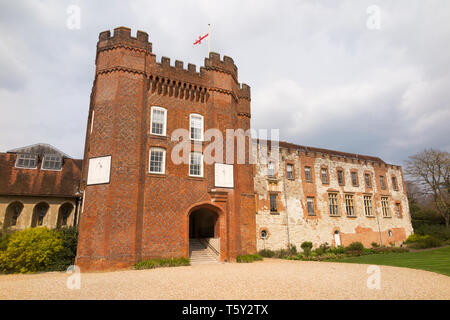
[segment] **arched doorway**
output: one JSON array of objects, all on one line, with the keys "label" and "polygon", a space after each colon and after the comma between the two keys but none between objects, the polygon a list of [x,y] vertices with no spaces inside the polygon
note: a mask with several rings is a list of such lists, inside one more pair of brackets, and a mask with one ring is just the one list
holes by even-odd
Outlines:
[{"label": "arched doorway", "polygon": [[341,241],[340,234],[338,230],[337,229],[334,233],[334,237],[335,245],[336,247],[341,246]]},{"label": "arched doorway", "polygon": [[7,207],[3,226],[5,229],[11,227],[16,226],[20,215],[24,207],[22,203],[17,201],[12,203]]},{"label": "arched doorway", "polygon": [[191,263],[217,263],[221,258],[221,241],[222,241],[221,237],[220,224],[223,223],[221,217],[221,210],[213,205],[209,204],[201,204],[190,209],[187,220],[188,224],[188,236],[189,240],[188,245],[188,252]]},{"label": "arched doorway", "polygon": [[49,205],[47,203],[43,202],[39,203],[34,207],[32,219],[31,227],[42,226],[44,223],[44,219],[49,209]]},{"label": "arched doorway", "polygon": [[64,227],[68,225],[69,219],[74,207],[71,203],[65,203],[59,208],[57,224],[57,227]]},{"label": "arched doorway", "polygon": [[214,238],[219,238],[218,217],[217,213],[213,211],[206,208],[201,208],[192,212],[189,216],[189,238],[191,239]]}]

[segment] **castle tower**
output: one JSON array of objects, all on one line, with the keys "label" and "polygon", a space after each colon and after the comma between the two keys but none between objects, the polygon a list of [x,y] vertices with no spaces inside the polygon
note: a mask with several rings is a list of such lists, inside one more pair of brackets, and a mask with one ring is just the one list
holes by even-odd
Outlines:
[{"label": "castle tower", "polygon": [[[250,87],[239,83],[237,68],[231,58],[211,52],[199,72],[189,63],[186,70],[180,60],[171,65],[170,59],[163,57],[157,63],[146,33],[138,30],[136,37],[132,37],[130,28],[115,28],[113,35],[108,31],[100,33],[97,46],[96,71],[90,102],[82,177],[84,200],[80,221],[80,231],[76,263],[83,270],[103,270],[130,266],[140,260],[159,257],[188,257],[190,238],[207,239],[217,251],[221,261],[232,261],[237,255],[256,252],[256,228],[252,164],[248,163],[249,139],[245,141],[246,163],[236,164],[237,139],[233,137],[235,147],[231,152],[225,141],[227,129],[247,131],[250,127]],[[208,162],[204,157],[209,144],[207,129],[216,129],[223,134],[223,161]],[[183,160],[180,164],[173,156],[181,145],[171,137],[177,130],[184,129],[191,152],[183,153]],[[226,159],[235,159],[233,164],[225,163]]]}]

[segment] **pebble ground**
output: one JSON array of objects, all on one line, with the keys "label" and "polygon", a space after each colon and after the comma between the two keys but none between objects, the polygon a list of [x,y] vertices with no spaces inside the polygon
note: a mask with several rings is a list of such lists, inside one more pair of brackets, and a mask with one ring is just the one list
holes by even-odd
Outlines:
[{"label": "pebble ground", "polygon": [[69,274],[62,272],[16,275],[0,275],[0,299],[206,299],[210,300],[217,299],[441,299],[450,300],[450,277],[426,271],[404,268],[381,266],[381,289],[367,289],[368,265],[340,263],[311,262],[265,259],[264,261],[247,264],[243,263],[228,263],[145,270],[128,270],[112,272],[81,273],[81,288],[77,290],[69,290],[66,284]]}]

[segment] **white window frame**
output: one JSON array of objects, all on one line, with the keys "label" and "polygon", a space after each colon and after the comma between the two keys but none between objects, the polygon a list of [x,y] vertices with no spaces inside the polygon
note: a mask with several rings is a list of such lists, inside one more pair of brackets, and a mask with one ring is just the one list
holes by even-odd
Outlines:
[{"label": "white window frame", "polygon": [[[204,141],[204,119],[203,115],[194,113],[192,113],[190,114],[189,123],[189,131],[190,139],[194,141]],[[201,119],[201,127],[200,129],[201,135],[200,139],[194,139],[192,136],[192,119],[193,117],[197,117]]]},{"label": "white window frame", "polygon": [[[166,151],[164,148],[156,147],[151,147],[149,151],[149,173],[156,174],[165,174],[165,169],[166,155]],[[157,171],[151,171],[151,157],[152,151],[162,151],[163,154],[162,159],[162,167],[161,165],[162,170],[161,172]]]},{"label": "white window frame", "polygon": [[[203,177],[204,167],[203,154],[199,152],[191,152],[189,158],[189,176],[194,177]],[[191,174],[191,162],[192,156],[195,154],[199,154],[200,156],[200,174],[198,175]]]},{"label": "white window frame", "polygon": [[[152,106],[151,109],[151,115],[150,130],[150,134],[160,136],[166,136],[167,130],[167,109],[157,106]],[[152,127],[153,121],[153,112],[154,110],[161,111],[165,112],[164,113],[163,129],[161,134],[157,133],[153,133],[152,131],[153,125]]]},{"label": "white window frame", "polygon": [[[63,161],[63,157],[59,155],[53,154],[44,154],[42,160],[41,166],[41,170],[56,171],[62,171]],[[45,168],[44,165],[45,161],[46,161],[45,157],[59,157],[61,167],[59,169]],[[55,162],[57,162],[54,160],[50,160]]]},{"label": "white window frame", "polygon": [[[34,154],[22,153],[18,153],[16,157],[15,168],[26,169],[37,169],[38,167],[39,158],[38,155]],[[21,156],[24,156],[28,158],[25,160],[31,160],[31,157],[34,157],[35,165],[34,167],[23,166],[19,166],[18,164]]]},{"label": "white window frame", "polygon": [[354,199],[354,198],[353,194],[345,194],[344,196],[345,200],[346,210],[346,215],[349,217],[355,217]]},{"label": "white window frame", "polygon": [[370,217],[374,216],[373,211],[372,200],[372,196],[370,195],[364,195],[363,198],[364,204],[364,208],[365,216]]},{"label": "white window frame", "polygon": [[391,217],[389,205],[389,198],[385,196],[382,196],[381,199],[382,209],[382,213],[383,217]]}]

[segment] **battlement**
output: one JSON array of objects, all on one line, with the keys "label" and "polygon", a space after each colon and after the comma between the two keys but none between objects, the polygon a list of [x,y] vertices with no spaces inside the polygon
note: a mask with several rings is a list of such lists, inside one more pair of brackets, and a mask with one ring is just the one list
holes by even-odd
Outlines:
[{"label": "battlement", "polygon": [[239,91],[239,95],[238,93],[239,98],[250,99],[251,97],[250,86],[244,83],[243,82],[240,86]]},{"label": "battlement", "polygon": [[219,70],[231,73],[235,78],[237,82],[237,71],[238,71],[236,66],[234,63],[233,59],[227,56],[223,56],[223,60],[220,59],[220,54],[214,52],[210,52],[208,58],[205,58],[204,62],[204,66],[207,68],[219,69]]},{"label": "battlement", "polygon": [[111,33],[109,30],[101,32],[99,35],[98,49],[99,49],[121,43],[127,44],[131,46],[148,50],[150,53],[152,50],[152,43],[148,42],[149,38],[148,34],[146,32],[138,30],[137,32],[136,37],[131,36],[131,29],[124,26],[113,29],[113,34],[111,37]]}]

